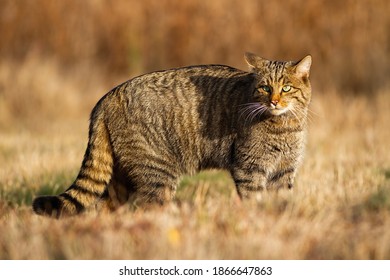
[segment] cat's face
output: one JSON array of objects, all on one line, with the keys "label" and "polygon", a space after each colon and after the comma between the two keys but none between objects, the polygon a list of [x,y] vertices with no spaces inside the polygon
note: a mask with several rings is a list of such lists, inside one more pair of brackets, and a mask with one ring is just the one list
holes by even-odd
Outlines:
[{"label": "cat's face", "polygon": [[288,62],[268,61],[250,53],[246,53],[245,58],[253,73],[255,73],[257,78],[256,87],[253,98],[254,104],[258,103],[261,109],[257,110],[260,114],[267,112],[272,115],[276,116],[284,114],[289,112],[293,115],[298,118],[305,112],[305,108],[309,105],[311,97],[311,89],[309,79],[309,74],[311,63],[311,56],[307,56],[297,62]]}]

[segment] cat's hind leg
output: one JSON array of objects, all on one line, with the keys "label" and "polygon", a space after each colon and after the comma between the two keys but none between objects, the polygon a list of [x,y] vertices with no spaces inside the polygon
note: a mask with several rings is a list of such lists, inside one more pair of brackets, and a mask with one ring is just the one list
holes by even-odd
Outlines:
[{"label": "cat's hind leg", "polygon": [[144,155],[142,159],[134,160],[133,162],[129,167],[129,171],[127,175],[129,184],[134,191],[130,196],[130,200],[137,205],[152,204],[159,204],[161,205],[172,200],[175,195],[178,183],[179,175],[173,167],[177,166],[171,162],[155,156],[156,155],[150,156]]}]

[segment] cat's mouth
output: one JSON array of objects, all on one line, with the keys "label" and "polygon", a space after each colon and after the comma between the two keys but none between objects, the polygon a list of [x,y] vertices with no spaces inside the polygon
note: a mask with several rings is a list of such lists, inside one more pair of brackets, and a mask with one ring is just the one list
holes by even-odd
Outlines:
[{"label": "cat's mouth", "polygon": [[279,104],[275,106],[274,104],[270,104],[270,106],[268,110],[271,115],[277,116],[281,115],[285,113],[289,110],[289,108],[288,106],[284,107],[280,106]]}]

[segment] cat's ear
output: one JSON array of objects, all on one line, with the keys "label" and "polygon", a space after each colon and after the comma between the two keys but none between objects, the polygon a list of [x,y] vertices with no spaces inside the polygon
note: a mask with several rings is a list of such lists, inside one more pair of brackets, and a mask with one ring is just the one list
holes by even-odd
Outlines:
[{"label": "cat's ear", "polygon": [[258,69],[262,68],[266,60],[252,53],[248,52],[246,52],[244,56],[245,60],[246,61],[248,65],[251,70]]},{"label": "cat's ear", "polygon": [[295,71],[296,74],[300,77],[304,78],[304,77],[308,78],[310,73],[310,69],[312,61],[312,57],[309,55],[308,55],[296,63],[294,67]]}]

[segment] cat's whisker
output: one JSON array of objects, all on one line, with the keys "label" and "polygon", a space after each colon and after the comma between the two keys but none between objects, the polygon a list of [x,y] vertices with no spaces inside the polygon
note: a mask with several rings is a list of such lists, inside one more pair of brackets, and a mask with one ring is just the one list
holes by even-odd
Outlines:
[{"label": "cat's whisker", "polygon": [[314,122],[312,117],[308,111],[307,114],[307,118],[306,116],[308,123],[312,124]]},{"label": "cat's whisker", "polygon": [[259,110],[259,107],[257,107],[255,108],[249,112],[246,118],[246,121],[251,122],[252,122],[255,115],[256,115],[256,111]]},{"label": "cat's whisker", "polygon": [[268,110],[268,108],[264,106],[261,110],[260,109],[254,117],[259,117],[263,114]]},{"label": "cat's whisker", "polygon": [[253,109],[253,107],[258,107],[258,103],[247,103],[245,104],[240,104],[239,107],[243,107],[239,110],[240,114],[240,118],[241,117],[243,113],[247,112],[249,110]]},{"label": "cat's whisker", "polygon": [[311,112],[309,113],[317,117],[321,117],[321,115],[317,113],[312,109],[309,107],[307,108],[308,112]]},{"label": "cat's whisker", "polygon": [[319,114],[313,111],[312,109],[308,108],[307,107],[308,112],[307,110],[307,117],[311,124],[312,123],[314,122],[314,118],[321,118],[323,117]]},{"label": "cat's whisker", "polygon": [[304,119],[303,115],[300,119],[299,115],[303,113],[301,110],[296,107],[292,107],[290,110],[290,111],[293,115],[297,121],[298,121],[300,126],[302,125],[302,119]]},{"label": "cat's whisker", "polygon": [[241,107],[245,106],[244,108],[240,110],[240,117],[241,119],[244,115],[245,117],[245,124],[248,122],[252,122],[256,116],[261,116],[268,108],[264,105],[260,104],[256,102],[257,103],[248,103],[240,105]]},{"label": "cat's whisker", "polygon": [[250,124],[252,122],[254,117],[256,114],[257,110],[259,110],[259,108],[257,108],[255,109],[249,113],[246,120],[249,121]]},{"label": "cat's whisker", "polygon": [[249,117],[250,115],[250,122],[252,122],[256,116],[260,116],[269,108],[265,107],[267,106],[261,105],[259,106],[251,112],[250,111]]},{"label": "cat's whisker", "polygon": [[258,106],[252,105],[250,106],[249,106],[243,110],[242,111],[240,115],[240,117],[243,117],[244,115],[245,124],[249,119],[249,117],[253,112],[254,111],[258,108]]},{"label": "cat's whisker", "polygon": [[301,116],[302,114],[302,119],[307,119],[308,122],[312,123],[313,121],[313,119],[308,108],[302,109],[304,108],[299,107],[295,107],[296,112],[298,112]]}]

